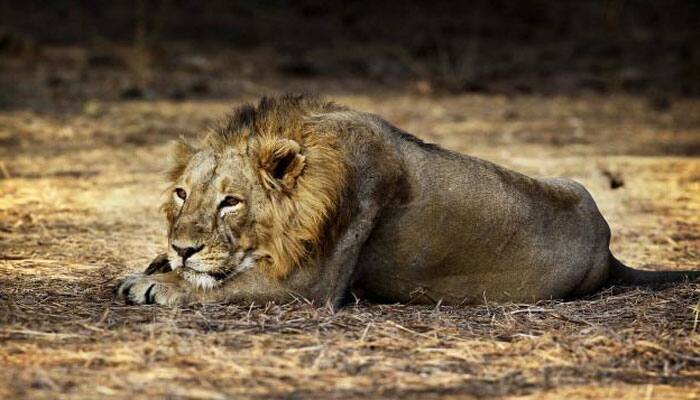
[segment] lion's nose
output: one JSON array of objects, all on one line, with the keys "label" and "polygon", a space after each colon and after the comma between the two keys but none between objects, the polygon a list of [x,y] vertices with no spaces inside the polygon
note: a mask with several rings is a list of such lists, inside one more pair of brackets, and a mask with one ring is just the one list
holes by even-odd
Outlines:
[{"label": "lion's nose", "polygon": [[204,245],[195,246],[187,247],[180,247],[173,244],[172,247],[176,252],[178,255],[184,259],[188,258],[194,254],[200,251],[204,248]]}]

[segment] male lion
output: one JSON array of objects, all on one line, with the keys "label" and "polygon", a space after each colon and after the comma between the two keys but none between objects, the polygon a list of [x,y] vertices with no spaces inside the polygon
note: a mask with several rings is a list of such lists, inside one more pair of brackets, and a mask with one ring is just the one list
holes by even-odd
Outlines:
[{"label": "male lion", "polygon": [[169,225],[167,254],[160,255],[143,273],[130,276],[117,287],[117,295],[133,303],[174,304],[221,301],[250,302],[284,301],[299,295],[317,304],[339,306],[349,294],[384,302],[441,302],[453,304],[472,304],[487,300],[522,302],[581,296],[609,284],[646,284],[670,282],[699,277],[700,271],[652,272],[629,269],[614,258],[609,249],[610,230],[589,193],[578,183],[565,179],[534,179],[473,157],[463,155],[425,143],[376,116],[300,95],[262,99],[256,107],[244,105],[204,139],[197,149],[180,141],[175,152],[175,164],[170,172],[171,194],[163,206]]}]

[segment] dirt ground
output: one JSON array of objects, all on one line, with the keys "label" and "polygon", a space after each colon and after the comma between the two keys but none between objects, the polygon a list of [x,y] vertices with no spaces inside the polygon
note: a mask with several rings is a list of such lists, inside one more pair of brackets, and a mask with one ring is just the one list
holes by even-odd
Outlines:
[{"label": "dirt ground", "polygon": [[[165,245],[164,222],[157,209],[165,185],[161,173],[167,164],[169,140],[180,134],[195,138],[213,121],[252,95],[218,100],[94,101],[73,112],[39,112],[24,108],[0,111],[0,366],[0,398],[130,398],[151,396],[173,398],[475,398],[499,396],[530,398],[700,398],[700,284],[684,284],[659,291],[615,288],[579,301],[463,307],[356,304],[335,313],[300,302],[283,305],[213,305],[176,308],[125,305],[113,302],[111,288],[119,277],[141,269]],[[481,95],[430,96],[392,91],[347,94],[329,90],[324,94],[344,104],[375,112],[422,138],[535,175],[565,175],[587,185],[614,230],[612,248],[623,261],[644,268],[700,268],[700,100],[677,100],[669,110],[655,111],[645,99],[628,96],[593,96],[565,97]]]}]

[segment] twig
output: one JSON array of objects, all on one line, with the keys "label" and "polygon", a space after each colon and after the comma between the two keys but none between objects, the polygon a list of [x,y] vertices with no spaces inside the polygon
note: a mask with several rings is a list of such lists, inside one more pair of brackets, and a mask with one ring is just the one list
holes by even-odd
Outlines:
[{"label": "twig", "polygon": [[361,336],[359,341],[362,342],[364,342],[367,335],[370,329],[370,327],[374,324],[371,322],[369,323],[368,323]]},{"label": "twig", "polygon": [[509,312],[510,315],[514,315],[522,313],[550,313],[556,311],[552,309],[539,308],[533,307],[534,308],[529,308],[516,310]]},{"label": "twig", "polygon": [[412,334],[422,337],[430,339],[435,339],[434,337],[418,332],[415,331],[405,327],[393,321],[389,320],[388,319],[387,323],[392,325],[399,329]]}]

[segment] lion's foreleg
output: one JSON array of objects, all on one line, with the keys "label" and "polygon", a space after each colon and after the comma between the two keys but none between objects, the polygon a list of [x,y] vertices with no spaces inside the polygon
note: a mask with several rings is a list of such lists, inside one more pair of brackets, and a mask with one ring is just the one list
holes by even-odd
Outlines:
[{"label": "lion's foreleg", "polygon": [[380,207],[368,201],[361,205],[359,214],[350,224],[337,242],[329,258],[324,262],[321,275],[315,286],[316,297],[336,308],[340,307],[351,285],[360,251],[373,229]]}]

